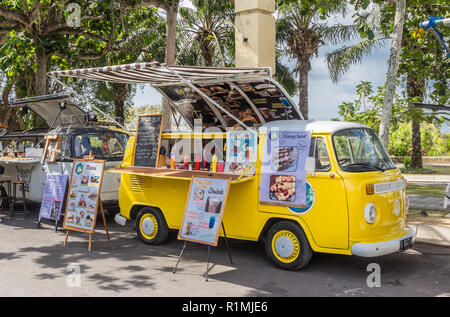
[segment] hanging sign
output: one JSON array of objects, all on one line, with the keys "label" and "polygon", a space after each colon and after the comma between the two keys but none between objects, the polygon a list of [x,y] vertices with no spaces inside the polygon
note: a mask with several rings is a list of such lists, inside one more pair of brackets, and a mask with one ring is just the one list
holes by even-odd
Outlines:
[{"label": "hanging sign", "polygon": [[137,130],[134,154],[133,165],[135,166],[154,167],[158,167],[158,162],[160,147],[163,122],[163,114],[156,114],[154,115],[139,115],[138,119]]},{"label": "hanging sign", "polygon": [[306,180],[305,161],[309,154],[311,135],[310,131],[293,131],[273,130],[267,132],[266,142],[261,169],[260,196],[260,203],[285,206],[300,207],[306,205]]},{"label": "hanging sign", "polygon": [[59,221],[64,202],[67,186],[69,176],[60,174],[48,174],[47,177],[39,215],[39,223],[42,217],[43,218],[55,221]]},{"label": "hanging sign", "polygon": [[220,226],[221,228],[223,214],[230,184],[230,178],[193,177],[191,181],[188,197],[186,205],[182,224],[178,235],[178,239],[201,243],[216,246],[218,239]]}]

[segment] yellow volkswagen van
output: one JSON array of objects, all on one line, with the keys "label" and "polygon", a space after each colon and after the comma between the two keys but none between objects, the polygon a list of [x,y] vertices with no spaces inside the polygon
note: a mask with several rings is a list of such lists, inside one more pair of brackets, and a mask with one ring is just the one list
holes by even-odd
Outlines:
[{"label": "yellow volkswagen van", "polygon": [[[405,217],[408,206],[405,195],[406,182],[387,154],[373,130],[361,124],[334,121],[314,122],[299,120],[272,121],[261,128],[304,129],[311,132],[311,146],[310,155],[315,159],[315,168],[308,173],[306,190],[307,204],[304,208],[298,208],[261,204],[259,200],[261,161],[264,149],[266,134],[259,133],[258,152],[254,175],[243,177],[233,176],[223,218],[227,237],[253,241],[264,240],[267,254],[278,267],[291,270],[299,269],[308,264],[314,252],[374,257],[402,251],[411,247],[414,239],[414,230],[405,226]],[[135,222],[137,234],[142,241],[149,244],[161,244],[167,239],[169,229],[179,229],[181,225],[191,177],[195,172],[184,171],[169,173],[170,169],[160,169],[167,172],[148,174],[144,168],[127,171],[132,162],[135,138],[131,137],[127,146],[126,160],[122,164],[122,177],[119,192],[120,215]],[[162,140],[205,138],[203,139],[226,138],[226,133],[207,134],[179,133],[167,133],[162,135]]]},{"label": "yellow volkswagen van", "polygon": [[[264,241],[268,255],[278,267],[292,270],[299,269],[308,264],[314,252],[373,257],[402,251],[412,246],[415,231],[405,226],[407,204],[405,194],[405,180],[393,163],[373,130],[363,125],[344,122],[309,122],[304,120],[296,104],[279,83],[273,80],[271,68],[222,68],[169,65],[153,62],[51,72],[50,76],[62,76],[122,83],[148,83],[166,98],[171,107],[173,118],[171,127],[162,126],[162,146],[168,155],[176,142],[182,140],[207,144],[213,140],[225,142],[228,128],[239,126],[258,133],[255,167],[239,174],[198,170],[186,170],[189,158],[178,166],[167,159],[151,167],[134,166],[136,138],[130,137],[121,166],[108,171],[122,174],[119,195],[120,214],[116,214],[116,221],[122,224],[128,220],[135,222],[137,234],[142,241],[149,244],[162,244],[167,238],[169,229],[179,229],[182,223],[190,182],[193,176],[224,175],[232,179],[223,216],[223,222],[227,237],[253,241]],[[261,170],[267,134],[273,128],[284,130],[303,130],[312,132],[305,189],[306,204],[292,206],[263,204],[260,200]],[[214,126],[221,130],[211,133],[196,132],[199,121],[201,129]],[[148,148],[139,146],[139,154],[147,154]]]}]

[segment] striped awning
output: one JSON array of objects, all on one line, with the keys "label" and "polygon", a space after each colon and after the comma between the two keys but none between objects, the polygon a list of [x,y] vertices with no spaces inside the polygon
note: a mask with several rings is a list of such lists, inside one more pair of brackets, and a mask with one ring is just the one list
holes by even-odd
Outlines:
[{"label": "striped awning", "polygon": [[[172,84],[180,82],[180,78],[174,74],[163,64],[156,62],[147,62],[145,63],[139,63],[111,66],[60,71],[49,72],[49,75],[54,76],[72,77],[86,79],[130,84],[137,83],[149,83],[153,85]],[[271,71],[270,67],[256,68],[229,68],[207,67],[185,66],[171,66],[170,68],[187,80],[192,81],[224,80],[229,79],[244,78],[248,77],[271,76]]]}]

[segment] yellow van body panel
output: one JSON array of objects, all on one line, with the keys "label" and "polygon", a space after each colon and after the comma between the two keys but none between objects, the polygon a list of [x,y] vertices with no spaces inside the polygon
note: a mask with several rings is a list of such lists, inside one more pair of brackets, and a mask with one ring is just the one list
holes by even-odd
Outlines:
[{"label": "yellow van body panel", "polygon": [[[249,180],[231,184],[223,217],[223,222],[228,238],[256,241],[264,237],[264,231],[271,222],[283,220],[296,222],[302,227],[314,252],[342,254],[352,254],[352,246],[356,243],[367,243],[387,241],[404,236],[407,232],[404,226],[406,214],[405,209],[405,189],[379,194],[367,194],[366,185],[396,181],[403,179],[398,169],[379,172],[348,173],[341,170],[337,162],[330,133],[313,133],[312,137],[324,138],[330,161],[330,170],[325,172],[316,172],[314,176],[308,174],[307,181],[313,193],[312,205],[305,209],[261,204],[259,200],[260,173],[266,135],[260,134],[258,154],[255,177]],[[190,183],[190,179],[175,179],[137,175],[122,174],[119,196],[120,214],[129,220],[135,217],[134,212],[144,206],[160,208],[170,229],[179,229],[181,225]],[[377,220],[372,225],[365,222],[364,209],[368,203],[373,203],[377,209]],[[122,167],[131,166],[134,147],[135,137],[130,137]],[[394,205],[397,199],[400,204],[400,214],[395,216]]]}]

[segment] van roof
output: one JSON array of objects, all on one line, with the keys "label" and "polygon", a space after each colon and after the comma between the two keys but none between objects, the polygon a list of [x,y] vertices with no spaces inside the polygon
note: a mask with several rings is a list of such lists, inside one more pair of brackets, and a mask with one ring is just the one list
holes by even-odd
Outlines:
[{"label": "van roof", "polygon": [[291,120],[287,121],[284,120],[280,121],[273,121],[265,124],[260,127],[269,129],[272,128],[277,128],[291,130],[307,130],[312,132],[321,133],[334,133],[341,130],[355,128],[369,128],[362,124],[352,122],[336,121],[319,121],[297,120]]}]

